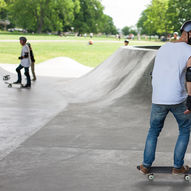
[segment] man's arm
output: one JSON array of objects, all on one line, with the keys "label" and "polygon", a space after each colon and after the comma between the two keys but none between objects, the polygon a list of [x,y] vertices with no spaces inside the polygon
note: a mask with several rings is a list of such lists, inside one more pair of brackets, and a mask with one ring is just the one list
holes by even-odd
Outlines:
[{"label": "man's arm", "polygon": [[21,59],[21,60],[25,58],[28,58],[29,56],[29,49],[25,46],[24,45],[22,52],[24,52],[24,56],[17,57],[19,58],[17,59]]},{"label": "man's arm", "polygon": [[[191,95],[191,81],[190,83],[188,79],[188,81],[186,83],[188,94],[190,97]],[[187,65],[187,70],[191,67],[191,56],[188,60]],[[191,74],[191,70],[190,68],[190,72]],[[188,72],[187,73],[187,75],[189,75]],[[187,77],[189,78],[189,76]],[[191,76],[190,77],[191,79]]]},{"label": "man's arm", "polygon": [[29,55],[27,51],[26,53],[25,51],[24,56],[17,57],[19,58],[17,59],[21,59],[21,60],[25,58],[28,58]]},{"label": "man's arm", "polygon": [[187,88],[188,96],[186,101],[187,109],[184,113],[186,114],[191,113],[191,57],[190,57],[187,62],[187,66],[186,77],[186,84]]}]

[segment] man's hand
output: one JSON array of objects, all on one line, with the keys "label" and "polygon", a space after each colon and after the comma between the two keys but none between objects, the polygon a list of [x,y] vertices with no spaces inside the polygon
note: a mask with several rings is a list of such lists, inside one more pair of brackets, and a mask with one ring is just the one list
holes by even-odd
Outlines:
[{"label": "man's hand", "polygon": [[17,58],[19,59],[23,59],[23,57],[21,56],[19,57]]},{"label": "man's hand", "polygon": [[186,115],[191,113],[191,111],[187,109],[184,113]]},{"label": "man's hand", "polygon": [[[186,102],[187,109],[184,113],[184,114],[188,114],[191,113],[191,84],[190,80],[187,80],[186,78],[186,84],[188,95]],[[191,67],[191,57],[190,57],[187,62],[187,69]]]},{"label": "man's hand", "polygon": [[184,113],[184,114],[188,114],[191,113],[191,96],[188,95],[186,102],[187,109]]}]

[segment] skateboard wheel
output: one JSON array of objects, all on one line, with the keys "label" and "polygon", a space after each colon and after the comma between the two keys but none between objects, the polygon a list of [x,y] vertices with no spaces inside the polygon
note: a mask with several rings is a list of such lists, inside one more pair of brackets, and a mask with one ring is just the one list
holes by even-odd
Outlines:
[{"label": "skateboard wheel", "polygon": [[189,175],[185,175],[184,178],[186,181],[190,181],[190,179],[191,179]]},{"label": "skateboard wheel", "polygon": [[148,176],[148,180],[152,181],[153,179],[154,181],[154,174],[149,174]]},{"label": "skateboard wheel", "polygon": [[10,84],[7,86],[10,88],[13,86]]}]

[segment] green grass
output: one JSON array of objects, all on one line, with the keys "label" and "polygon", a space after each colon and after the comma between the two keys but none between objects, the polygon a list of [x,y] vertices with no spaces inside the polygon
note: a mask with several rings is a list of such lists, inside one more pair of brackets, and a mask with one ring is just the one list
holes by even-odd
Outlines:
[{"label": "green grass", "polygon": [[[51,34],[53,35],[43,34],[35,34],[15,32],[10,32],[0,31],[0,40],[18,40],[20,36],[24,36],[27,37],[28,40],[88,40],[89,38],[89,36],[85,37],[77,37],[73,35],[67,36],[63,36],[61,37],[57,35]],[[115,38],[110,36],[108,37],[107,37],[103,35],[101,36],[94,36],[94,39],[99,40],[116,40]]]},{"label": "green grass", "polygon": [[[92,46],[89,46],[86,41],[82,42],[61,42],[57,43],[53,42],[40,43],[34,42],[32,43],[33,51],[35,55],[35,58],[37,63],[53,58],[62,56],[69,57],[77,61],[82,64],[89,66],[94,67],[101,63],[103,61],[116,50],[121,46],[120,44],[116,43],[112,44],[112,43],[96,43]],[[0,43],[0,63],[12,63],[14,64],[19,63],[18,56],[20,55],[21,47],[18,43],[6,42],[2,42],[4,43]]]},{"label": "green grass", "polygon": [[[114,52],[120,47],[123,46],[123,40],[119,41],[114,39],[112,41],[108,41],[102,38],[100,42],[100,38],[94,38],[94,45],[88,45],[88,39],[80,38],[79,37],[80,41],[76,40],[77,37],[69,37],[67,41],[53,41],[62,38],[57,36],[51,36],[35,35],[28,40],[53,40],[50,42],[36,42],[34,41],[31,43],[32,45],[36,61],[36,64],[52,58],[63,56],[72,58],[78,62],[87,66],[94,67],[98,65],[110,56]],[[8,63],[17,64],[19,63],[18,56],[20,55],[21,49],[19,42],[0,42],[0,63]],[[150,41],[146,42],[142,41],[131,41],[129,45],[161,45],[161,42],[154,42]],[[11,40],[17,39],[21,35],[14,34],[16,35],[0,34],[0,40],[8,40],[13,39]],[[64,38],[66,37],[61,37]]]}]

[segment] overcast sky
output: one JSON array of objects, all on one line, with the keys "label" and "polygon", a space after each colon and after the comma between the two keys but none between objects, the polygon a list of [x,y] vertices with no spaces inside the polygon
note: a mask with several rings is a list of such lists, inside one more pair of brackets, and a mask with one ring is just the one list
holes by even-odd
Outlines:
[{"label": "overcast sky", "polygon": [[104,13],[112,17],[115,25],[118,28],[122,28],[125,26],[135,26],[142,12],[151,1],[152,0],[101,0],[103,5],[104,5],[105,9]]}]

